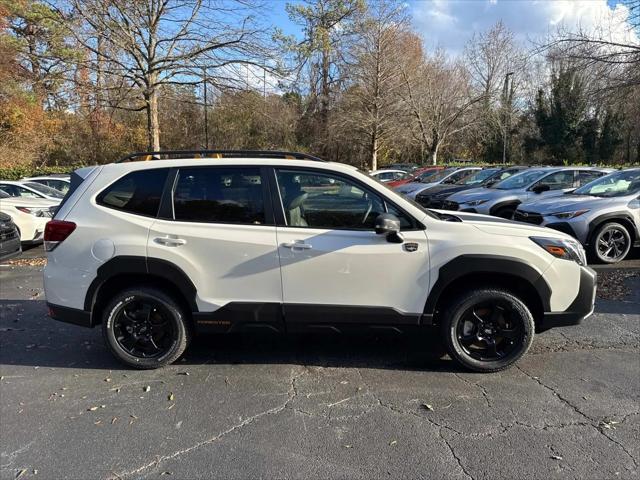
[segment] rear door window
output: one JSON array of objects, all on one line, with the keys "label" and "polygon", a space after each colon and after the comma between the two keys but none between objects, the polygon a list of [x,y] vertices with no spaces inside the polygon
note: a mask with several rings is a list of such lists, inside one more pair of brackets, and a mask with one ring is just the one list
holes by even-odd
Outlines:
[{"label": "rear door window", "polygon": [[266,223],[265,218],[264,187],[259,167],[197,167],[180,169],[173,194],[174,219],[180,221],[258,225]]},{"label": "rear door window", "polygon": [[98,195],[97,200],[98,204],[114,209],[145,216],[156,217],[157,215],[164,186],[169,169],[164,169],[154,169],[142,170],[130,173],[118,180]]}]

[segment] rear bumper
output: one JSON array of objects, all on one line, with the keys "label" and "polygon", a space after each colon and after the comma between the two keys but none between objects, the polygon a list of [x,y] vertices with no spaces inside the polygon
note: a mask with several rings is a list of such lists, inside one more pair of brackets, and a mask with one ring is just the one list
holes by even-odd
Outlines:
[{"label": "rear bumper", "polygon": [[49,303],[47,303],[49,316],[53,319],[59,321],[85,327],[92,327],[96,326],[92,322],[91,313],[83,310],[66,307]]},{"label": "rear bumper", "polygon": [[597,280],[597,275],[595,271],[588,267],[581,267],[580,272],[580,281],[578,293],[575,299],[564,312],[546,312],[543,317],[540,330],[545,330],[556,327],[576,325],[592,314],[594,310]]}]

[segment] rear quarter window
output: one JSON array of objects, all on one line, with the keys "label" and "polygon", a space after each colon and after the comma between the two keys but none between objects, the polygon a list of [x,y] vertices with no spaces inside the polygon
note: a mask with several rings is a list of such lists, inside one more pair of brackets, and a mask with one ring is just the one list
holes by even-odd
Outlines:
[{"label": "rear quarter window", "polygon": [[99,205],[131,213],[145,216],[156,217],[158,213],[161,198],[168,172],[168,169],[152,169],[138,171],[129,173],[112,184],[100,193],[96,200]]}]

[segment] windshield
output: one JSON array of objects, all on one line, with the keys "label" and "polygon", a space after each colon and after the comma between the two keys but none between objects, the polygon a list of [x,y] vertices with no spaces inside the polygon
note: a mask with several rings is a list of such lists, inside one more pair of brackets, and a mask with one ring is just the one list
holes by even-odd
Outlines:
[{"label": "windshield", "polygon": [[500,170],[495,169],[485,169],[473,173],[455,182],[455,185],[467,185],[465,186],[474,185],[478,185],[482,183],[487,179],[493,176]]},{"label": "windshield", "polygon": [[431,175],[425,179],[424,179],[419,180],[423,183],[426,183],[437,182],[445,178],[455,171],[457,170],[455,169],[443,169],[445,170],[440,170]]},{"label": "windshield", "polygon": [[35,182],[25,182],[24,185],[38,192],[51,197],[60,199],[64,198],[64,194],[61,192],[45,185],[40,184]]},{"label": "windshield", "polygon": [[2,190],[0,190],[0,199],[6,198],[10,198],[10,195],[9,195],[5,192]]},{"label": "windshield", "polygon": [[549,171],[546,170],[530,170],[514,175],[504,180],[497,184],[494,188],[502,190],[507,190],[523,188],[527,186],[533,182],[539,179],[543,176]]},{"label": "windshield", "polygon": [[411,182],[423,182],[428,178],[429,178],[439,172],[440,170],[435,169],[433,170],[429,170],[421,173],[411,178]]},{"label": "windshield", "polygon": [[572,194],[579,195],[588,195],[602,197],[614,197],[630,195],[640,192],[640,170],[628,170],[613,173],[593,181],[573,191]]}]

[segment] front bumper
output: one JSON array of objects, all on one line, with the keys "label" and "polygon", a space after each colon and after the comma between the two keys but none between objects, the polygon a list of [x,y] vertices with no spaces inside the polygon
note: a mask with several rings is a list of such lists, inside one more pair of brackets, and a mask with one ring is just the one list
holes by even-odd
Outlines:
[{"label": "front bumper", "polygon": [[576,325],[592,314],[594,310],[597,281],[597,275],[595,271],[588,267],[584,266],[580,268],[580,280],[578,293],[576,297],[566,310],[562,312],[545,312],[541,323],[537,328],[542,331],[557,327]]},{"label": "front bumper", "polygon": [[0,261],[7,261],[18,256],[22,253],[20,238],[16,233],[10,238],[0,240]]}]

